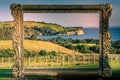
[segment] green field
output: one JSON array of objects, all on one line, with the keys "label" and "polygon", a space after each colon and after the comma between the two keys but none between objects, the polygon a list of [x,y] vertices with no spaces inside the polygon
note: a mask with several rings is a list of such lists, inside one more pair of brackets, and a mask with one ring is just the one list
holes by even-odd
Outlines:
[{"label": "green field", "polygon": [[[91,65],[83,65],[79,66],[81,65],[75,66],[64,66],[60,67],[62,66],[54,67],[43,67],[46,68],[91,68],[89,67],[93,68],[97,68],[95,67],[99,65],[93,64],[89,64]],[[2,69],[1,67],[0,72],[0,78],[12,78],[12,74],[10,73],[12,73],[12,69]],[[43,68],[42,66],[41,68]]]},{"label": "green field", "polygon": [[119,63],[115,61],[114,61],[110,63],[111,69],[112,67],[113,77],[120,77],[120,61]]},{"label": "green field", "polygon": [[[120,63],[113,62],[111,63],[110,63],[112,70],[113,73],[113,77],[119,77],[120,73],[120,66],[119,68],[120,64]],[[12,74],[11,76],[12,70],[10,69],[0,69],[0,76],[1,80],[3,78],[12,78]],[[93,68],[97,66],[98,65],[94,65],[90,64],[92,65],[88,65],[74,66],[68,66],[70,67],[66,66],[60,68],[78,68],[85,67],[83,68],[88,67],[92,67]],[[56,67],[52,67],[50,68],[54,68]],[[47,68],[48,68],[48,67],[47,66]]]},{"label": "green field", "polygon": [[10,69],[0,69],[0,78],[11,78],[12,77],[11,72],[12,74],[12,70]]}]

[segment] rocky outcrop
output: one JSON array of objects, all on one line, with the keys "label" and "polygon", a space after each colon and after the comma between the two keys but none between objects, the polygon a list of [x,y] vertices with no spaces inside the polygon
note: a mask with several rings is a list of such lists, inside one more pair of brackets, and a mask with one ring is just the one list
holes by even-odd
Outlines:
[{"label": "rocky outcrop", "polygon": [[83,29],[79,28],[75,28],[77,29],[75,31],[71,31],[67,32],[66,36],[67,35],[84,35],[84,33]]},{"label": "rocky outcrop", "polygon": [[77,30],[76,33],[76,35],[84,35],[84,34],[83,30]]}]

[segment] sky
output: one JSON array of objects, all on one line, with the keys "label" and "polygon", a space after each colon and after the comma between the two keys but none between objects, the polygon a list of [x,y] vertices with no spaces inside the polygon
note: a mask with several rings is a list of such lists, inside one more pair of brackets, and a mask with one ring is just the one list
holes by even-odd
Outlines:
[{"label": "sky", "polygon": [[[42,5],[40,4],[44,5],[42,4],[48,5],[46,4],[53,5],[51,4],[58,5],[76,5],[93,4],[100,4],[111,3],[113,5],[113,9],[112,14],[110,18],[109,23],[110,27],[115,27],[120,26],[120,0],[0,0],[0,22],[7,21],[13,21],[13,17],[11,16],[10,5],[13,3],[19,4],[17,3],[24,4],[35,4],[33,5],[37,4]],[[61,13],[48,13],[42,14],[44,13],[38,13],[40,14],[36,13],[32,14],[33,13],[26,14],[25,12],[24,16],[24,20],[45,22],[48,23],[56,23],[65,27],[75,26],[79,27],[77,26],[90,27],[98,27],[99,25],[99,14],[97,13],[67,13],[69,14]]]}]

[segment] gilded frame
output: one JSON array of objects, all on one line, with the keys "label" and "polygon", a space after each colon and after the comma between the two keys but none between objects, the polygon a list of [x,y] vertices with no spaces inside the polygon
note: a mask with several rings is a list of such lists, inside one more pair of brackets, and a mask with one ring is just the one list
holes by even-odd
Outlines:
[{"label": "gilded frame", "polygon": [[50,75],[49,73],[52,71],[54,74],[50,76],[58,76],[58,74],[62,74],[59,69],[28,69],[24,69],[24,65],[23,61],[24,57],[23,55],[24,49],[23,45],[24,35],[23,18],[23,14],[26,13],[99,13],[99,22],[100,22],[99,26],[99,30],[100,38],[99,37],[100,42],[99,47],[100,45],[99,60],[99,68],[97,69],[92,68],[90,69],[76,69],[72,70],[66,69],[61,69],[67,72],[65,73],[69,75],[70,70],[71,71],[79,71],[79,73],[74,75],[98,75],[104,77],[108,77],[112,76],[112,72],[110,67],[108,63],[108,55],[111,44],[109,29],[109,18],[111,15],[112,10],[112,6],[111,4],[107,4],[91,5],[29,5],[15,4],[11,4],[10,10],[11,8],[11,13],[14,19],[14,23],[15,29],[13,35],[13,40],[12,38],[13,43],[14,53],[14,60],[15,58],[14,64],[12,69],[13,69],[12,73],[14,77],[20,78],[26,76],[24,75],[29,75],[31,73],[37,75],[35,74],[41,75],[41,72],[46,70],[47,74],[42,74],[43,75]]}]

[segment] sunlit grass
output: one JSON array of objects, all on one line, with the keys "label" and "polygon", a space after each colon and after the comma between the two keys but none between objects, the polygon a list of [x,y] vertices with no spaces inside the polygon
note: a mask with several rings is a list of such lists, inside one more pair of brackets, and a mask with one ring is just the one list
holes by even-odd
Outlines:
[{"label": "sunlit grass", "polygon": [[[39,52],[41,50],[45,50],[49,52],[54,51],[58,52],[58,51],[62,53],[71,54],[75,53],[75,51],[68,49],[64,47],[50,42],[44,41],[28,40],[24,40],[24,49],[31,51]],[[5,41],[1,40],[0,41],[0,50],[11,49],[13,49],[12,45],[12,41],[10,40],[3,40]],[[76,54],[81,54],[77,52],[76,52]]]},{"label": "sunlit grass", "polygon": [[110,61],[110,65],[112,70],[112,76],[115,77],[119,77],[120,75],[120,60],[119,62],[114,60],[111,62]]},{"label": "sunlit grass", "polygon": [[90,43],[80,43],[76,44],[71,44],[75,46],[78,45],[85,45],[90,47],[91,46],[96,46],[96,44]]}]

